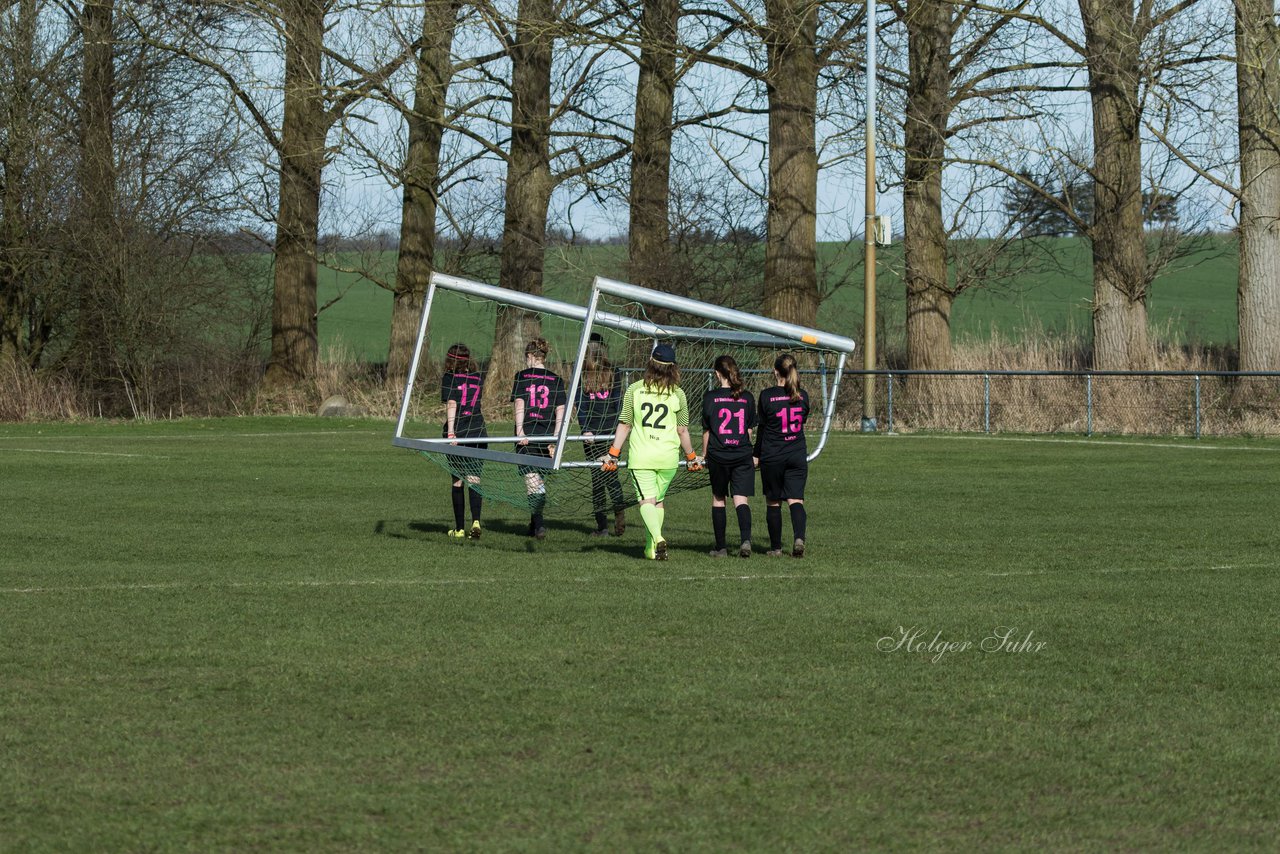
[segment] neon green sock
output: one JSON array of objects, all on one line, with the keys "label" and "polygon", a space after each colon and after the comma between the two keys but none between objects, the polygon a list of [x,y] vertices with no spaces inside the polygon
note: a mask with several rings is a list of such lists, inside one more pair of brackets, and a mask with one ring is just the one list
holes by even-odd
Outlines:
[{"label": "neon green sock", "polygon": [[647,550],[651,552],[656,543],[662,539],[662,525],[665,511],[655,505],[649,504],[641,504],[639,508],[642,519],[646,527],[647,536],[646,541]]}]

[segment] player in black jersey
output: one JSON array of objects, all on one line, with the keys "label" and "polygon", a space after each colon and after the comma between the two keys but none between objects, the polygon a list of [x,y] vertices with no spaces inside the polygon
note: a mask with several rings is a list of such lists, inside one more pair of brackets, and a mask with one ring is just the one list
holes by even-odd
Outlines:
[{"label": "player in black jersey", "polygon": [[774,365],[775,386],[761,391],[757,408],[759,424],[756,439],[755,452],[759,462],[762,484],[766,500],[766,519],[770,540],[769,556],[782,556],[782,526],[781,503],[784,499],[789,506],[794,538],[792,556],[798,558],[804,555],[807,517],[803,499],[807,476],[807,450],[804,429],[810,410],[808,393],[800,387],[796,358],[789,353],[778,356]]},{"label": "player in black jersey", "polygon": [[[618,422],[625,390],[620,372],[612,364],[608,357],[607,348],[600,333],[593,332],[588,344],[580,384],[575,402],[578,423],[583,435],[610,434]],[[615,521],[613,534],[620,537],[625,531],[625,501],[617,471],[608,472],[601,468],[591,468],[592,502],[596,527],[591,536],[608,536],[607,511],[612,507]],[[606,453],[611,444],[610,439],[590,440],[584,441],[585,460],[596,460]]]},{"label": "player in black jersey", "polygon": [[[449,348],[446,354],[441,384],[441,400],[446,407],[443,435],[448,439],[487,437],[485,421],[480,406],[483,378],[464,343],[456,343]],[[468,536],[465,526],[465,507],[464,492],[469,493],[471,513],[473,521],[469,534],[471,539],[479,539],[481,535],[482,498],[475,486],[479,483],[483,460],[449,454],[446,458],[452,476],[452,502],[455,526],[448,532],[450,537],[463,538]],[[468,447],[487,448],[487,443],[468,444]],[[468,485],[464,490],[464,479]]]},{"label": "player in black jersey", "polygon": [[732,495],[740,531],[739,557],[748,558],[752,554],[751,535],[752,518],[749,498],[754,495],[755,471],[753,456],[752,430],[756,425],[756,405],[751,395],[745,392],[738,365],[731,355],[721,355],[714,360],[713,370],[718,385],[704,394],[702,406],[702,453],[708,469],[712,493],[712,520],[715,544],[710,557],[727,557],[726,534],[727,523],[726,498]]},{"label": "player in black jersey", "polygon": [[[554,436],[559,430],[564,419],[567,397],[563,379],[545,366],[545,360],[549,352],[549,346],[543,338],[536,338],[525,345],[527,368],[516,375],[511,395],[514,405],[515,431],[518,438],[516,453],[551,457],[555,450],[550,442],[530,442],[529,438]],[[546,536],[543,514],[546,501],[546,485],[538,467],[521,466],[517,469],[525,478],[531,516],[528,534],[540,540]]]}]

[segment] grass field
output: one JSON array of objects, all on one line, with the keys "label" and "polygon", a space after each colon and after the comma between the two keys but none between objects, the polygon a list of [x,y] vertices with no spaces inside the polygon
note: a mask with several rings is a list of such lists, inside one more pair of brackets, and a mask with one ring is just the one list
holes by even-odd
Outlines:
[{"label": "grass field", "polygon": [[391,446],[389,422],[267,419],[125,424],[0,425],[0,649],[0,851],[773,850],[1033,849],[1274,850],[1280,825],[1280,707],[1276,702],[1280,442],[837,435],[811,472],[808,557],[710,561],[706,494],[679,495],[666,514],[674,555],[665,565],[639,560],[638,515],[624,539],[587,540],[588,520],[553,520],[550,539],[536,546],[523,536],[525,515],[492,505],[481,542],[448,542],[448,484],[431,465]]},{"label": "grass field", "polygon": [[[1091,271],[1088,245],[1076,239],[1056,240],[1055,265],[993,290],[970,290],[961,296],[953,309],[953,332],[957,339],[987,339],[994,331],[1010,340],[1045,333],[1088,338],[1091,333]],[[1224,345],[1237,341],[1236,295],[1238,259],[1234,243],[1222,241],[1199,254],[1180,261],[1155,283],[1150,301],[1150,318],[1159,339],[1177,343]],[[319,316],[322,347],[339,347],[364,360],[383,361],[388,351],[391,293],[357,277],[321,269],[319,303],[324,304],[342,292],[344,296]],[[560,248],[547,253],[546,295],[569,301],[584,302],[594,274],[622,277],[626,275],[617,246]],[[823,306],[818,325],[833,332],[861,337],[863,302],[860,244],[850,249],[826,243],[821,248],[823,270],[852,270],[849,284],[838,290]],[[881,346],[902,347],[905,324],[900,245],[880,250],[877,288],[882,320]],[[393,279],[395,256],[388,254],[380,275]]]}]

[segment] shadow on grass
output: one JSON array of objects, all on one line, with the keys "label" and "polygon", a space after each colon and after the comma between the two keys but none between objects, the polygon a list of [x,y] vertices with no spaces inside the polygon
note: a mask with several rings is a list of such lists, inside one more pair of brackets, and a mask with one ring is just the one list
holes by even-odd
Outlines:
[{"label": "shadow on grass", "polygon": [[590,536],[594,526],[579,523],[550,520],[546,522],[547,536],[542,542],[530,536],[527,521],[499,519],[482,520],[483,532],[479,540],[449,540],[447,534],[452,526],[446,521],[429,521],[398,519],[385,519],[375,522],[372,533],[376,536],[427,544],[451,542],[461,547],[491,548],[502,551],[535,554],[543,552],[549,554],[616,555],[622,557],[638,555],[642,549],[643,534],[601,537]]}]

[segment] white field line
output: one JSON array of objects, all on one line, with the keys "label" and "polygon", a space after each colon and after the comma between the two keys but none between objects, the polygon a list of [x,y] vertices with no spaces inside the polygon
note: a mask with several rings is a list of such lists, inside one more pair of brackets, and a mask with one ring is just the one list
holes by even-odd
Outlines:
[{"label": "white field line", "polygon": [[[789,581],[862,581],[866,576],[781,574],[734,575],[633,576],[613,577],[521,577],[502,579],[491,577],[477,578],[361,579],[231,582],[164,582],[66,586],[43,586],[0,588],[0,595],[49,594],[98,592],[131,592],[163,590],[230,589],[264,589],[362,587],[429,587],[470,585],[551,584],[639,583]],[[1108,575],[1113,574],[1159,572],[1221,571],[1276,567],[1273,562],[1260,563],[1173,567],[1124,567],[1081,570],[1084,574]],[[1046,570],[974,573],[975,577],[1012,577],[1068,574]],[[943,573],[921,574],[903,573],[885,573],[898,578],[956,579],[962,576]]]},{"label": "white field line", "polygon": [[926,440],[932,439],[956,441],[1003,442],[1015,442],[1045,444],[1079,444],[1094,447],[1111,447],[1116,446],[1183,450],[1216,451],[1280,452],[1280,447],[1241,446],[1208,444],[1190,444],[1191,440],[1186,444],[1180,444],[1126,440],[1097,439],[1083,438],[1075,439],[1051,437],[1018,437],[987,435],[906,434],[900,433],[888,434],[894,438]]},{"label": "white field line", "polygon": [[92,451],[46,449],[16,448],[0,447],[0,452],[50,454],[80,455],[152,459],[172,459],[171,457],[159,455]]},{"label": "white field line", "polygon": [[[382,435],[383,431],[350,431],[332,430],[330,431],[309,431],[250,433],[191,433],[156,435],[74,435],[70,434],[48,435],[0,435],[0,441],[64,441],[93,442],[105,440],[145,441],[166,440],[208,440],[250,438],[287,438],[303,436],[357,436]],[[389,440],[393,431],[386,431]]]}]

